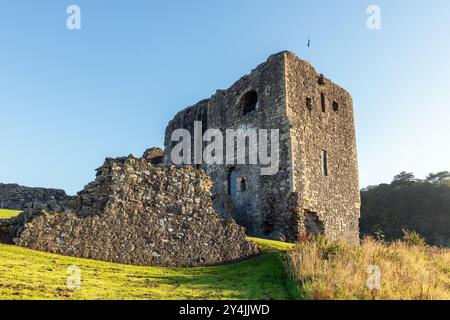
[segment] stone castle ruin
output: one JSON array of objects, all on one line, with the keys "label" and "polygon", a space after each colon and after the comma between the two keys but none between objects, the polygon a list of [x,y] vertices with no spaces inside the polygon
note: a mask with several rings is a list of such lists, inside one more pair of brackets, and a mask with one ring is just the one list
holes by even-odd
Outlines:
[{"label": "stone castle ruin", "polygon": [[[0,200],[13,202],[23,213],[16,217],[0,221],[0,242],[12,243],[33,249],[60,254],[128,264],[166,266],[203,266],[241,259],[258,254],[258,248],[246,238],[246,234],[286,241],[297,241],[306,236],[326,235],[330,240],[359,241],[359,197],[355,134],[352,101],[349,93],[316,72],[311,65],[289,52],[282,52],[272,56],[226,90],[219,90],[214,96],[178,113],[167,127],[165,137],[165,150],[154,148],[147,150],[141,158],[130,156],[116,159],[108,158],[97,171],[96,178],[74,197],[59,193],[28,201],[7,188],[0,192]],[[261,175],[261,164],[185,165],[174,165],[171,155],[175,147],[171,134],[178,129],[185,129],[193,135],[195,122],[202,124],[202,133],[210,129],[225,130],[231,128],[279,129],[278,169],[274,175]]]},{"label": "stone castle ruin", "polygon": [[88,185],[67,203],[61,204],[63,208],[60,212],[49,212],[45,206],[31,207],[18,216],[0,223],[0,239],[5,242],[37,250],[59,254],[134,265],[173,266],[204,266],[237,260],[257,254],[258,250],[254,244],[246,240],[244,229],[232,220],[221,219],[212,207],[211,196],[211,181],[205,173],[188,167],[184,168],[156,165],[152,163],[153,158],[147,156],[159,151],[154,149],[138,160],[132,156],[114,159],[108,158],[102,167],[98,168],[96,179]]},{"label": "stone castle ruin", "polygon": [[203,132],[210,128],[224,130],[231,128],[279,129],[279,167],[277,175],[265,176],[260,174],[261,165],[238,164],[226,165],[196,165],[210,175],[213,182],[214,208],[224,217],[233,217],[238,223],[246,228],[248,234],[288,241],[296,241],[302,237],[323,234],[332,240],[359,241],[359,221],[360,203],[354,121],[352,99],[348,92],[316,72],[308,62],[301,60],[289,52],[282,52],[272,56],[264,63],[255,68],[250,74],[243,77],[226,90],[218,90],[216,94],[178,113],[167,127],[165,138],[165,163],[171,163],[170,157],[174,144],[171,138],[173,131],[183,127],[194,135],[194,121],[201,121]]}]

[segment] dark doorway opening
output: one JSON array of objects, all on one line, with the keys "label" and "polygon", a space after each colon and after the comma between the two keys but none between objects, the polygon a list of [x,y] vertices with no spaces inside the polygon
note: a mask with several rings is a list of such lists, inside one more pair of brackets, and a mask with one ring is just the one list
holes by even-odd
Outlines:
[{"label": "dark doorway opening", "polygon": [[306,235],[309,238],[313,238],[324,234],[324,225],[322,221],[320,219],[317,213],[309,211],[310,210],[305,210],[304,215],[304,220]]}]

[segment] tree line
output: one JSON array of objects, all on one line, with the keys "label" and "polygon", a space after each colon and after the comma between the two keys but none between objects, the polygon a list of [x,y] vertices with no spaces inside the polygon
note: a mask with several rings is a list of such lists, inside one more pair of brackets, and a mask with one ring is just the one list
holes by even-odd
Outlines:
[{"label": "tree line", "polygon": [[403,172],[395,176],[391,184],[382,184],[365,188],[361,192],[361,207],[360,232],[362,237],[369,236],[380,238],[390,241],[402,238],[405,230],[418,232],[425,239],[428,244],[445,247],[450,247],[450,172],[445,171],[430,174],[424,179],[417,179],[413,173]]}]

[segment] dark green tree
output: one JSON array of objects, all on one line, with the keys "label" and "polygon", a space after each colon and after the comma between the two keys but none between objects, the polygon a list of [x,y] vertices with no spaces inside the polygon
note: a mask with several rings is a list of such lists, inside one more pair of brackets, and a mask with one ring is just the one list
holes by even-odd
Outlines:
[{"label": "dark green tree", "polygon": [[361,193],[361,213],[360,226],[361,236],[376,236],[382,233],[388,241],[403,238],[403,230],[408,230],[416,232],[425,238],[428,244],[450,247],[450,185],[448,171],[435,174],[430,174],[425,181],[415,179],[412,173],[403,172],[396,176],[391,184],[382,184],[363,189]]},{"label": "dark green tree", "polygon": [[435,173],[430,173],[427,177],[425,181],[429,183],[440,185],[443,184],[448,184],[450,181],[450,172],[446,171],[442,171],[434,174]]},{"label": "dark green tree", "polygon": [[404,171],[394,177],[393,183],[395,183],[399,184],[412,182],[416,181],[415,177],[413,173],[408,173]]}]

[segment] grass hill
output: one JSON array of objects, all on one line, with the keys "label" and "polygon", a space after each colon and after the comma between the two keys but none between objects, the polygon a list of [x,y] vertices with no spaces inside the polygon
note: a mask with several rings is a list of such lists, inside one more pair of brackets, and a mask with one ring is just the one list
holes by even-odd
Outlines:
[{"label": "grass hill", "polygon": [[[450,299],[450,250],[426,246],[413,232],[402,242],[398,241],[390,243],[365,239],[360,246],[331,242],[323,238],[305,241],[296,245],[267,240],[251,238],[262,250],[262,254],[248,260],[218,266],[195,268],[175,268],[139,267],[56,255],[8,245],[0,245],[0,299],[207,299],[404,299]],[[67,287],[67,267],[74,265],[81,268],[81,289],[71,290]],[[367,284],[369,267],[379,267],[380,277],[380,290],[369,290]],[[0,216],[7,217],[18,213],[2,210]]]},{"label": "grass hill", "polygon": [[[7,245],[0,245],[0,299],[294,299],[299,297],[295,282],[287,276],[284,263],[287,252],[294,245],[267,240],[250,238],[262,248],[262,255],[244,261],[218,266],[195,268],[174,268],[140,267],[55,255]],[[67,266],[75,265],[81,267],[81,288],[77,290],[68,290],[67,285]],[[2,218],[18,213],[2,210],[0,214]]]}]

